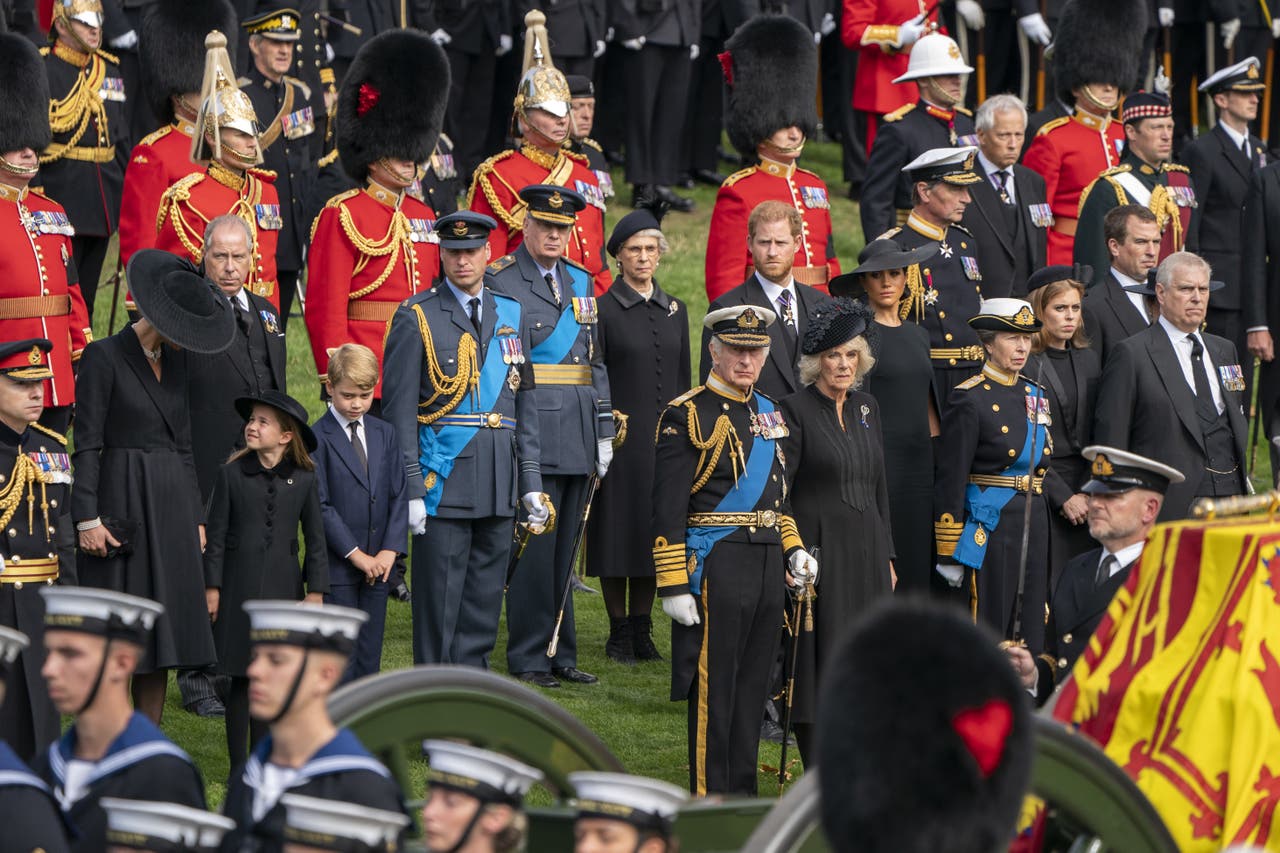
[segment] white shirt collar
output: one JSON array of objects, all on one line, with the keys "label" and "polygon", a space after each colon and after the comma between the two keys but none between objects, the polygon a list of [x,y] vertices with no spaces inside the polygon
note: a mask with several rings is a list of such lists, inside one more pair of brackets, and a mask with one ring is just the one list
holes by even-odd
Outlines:
[{"label": "white shirt collar", "polygon": [[363,417],[352,420],[339,413],[331,402],[329,405],[329,410],[336,421],[344,430],[349,432],[351,423],[355,423],[359,424],[359,429],[363,431]]},{"label": "white shirt collar", "polygon": [[1003,168],[996,165],[979,149],[977,153],[977,157],[983,168],[988,180],[994,185],[995,181],[994,176],[997,171],[1005,171],[1010,174],[1009,189],[1012,190],[1013,165]]},{"label": "white shirt collar", "polygon": [[789,278],[788,282],[784,285],[780,285],[768,280],[757,271],[755,275],[775,311],[779,295],[784,291],[790,291],[792,299],[793,311],[798,310],[797,296],[794,285],[794,278]]},{"label": "white shirt collar", "polygon": [[1220,120],[1218,124],[1231,140],[1237,149],[1241,149],[1247,140],[1247,136],[1242,134],[1230,127],[1224,122]]},{"label": "white shirt collar", "polygon": [[1173,345],[1186,345],[1188,335],[1193,335],[1198,339],[1203,347],[1203,341],[1200,337],[1199,331],[1191,332],[1185,332],[1177,328],[1166,318],[1162,315],[1158,315],[1158,322],[1165,331]]},{"label": "white shirt collar", "polygon": [[1145,545],[1145,540],[1141,540],[1114,552],[1110,552],[1104,546],[1102,555],[1098,565],[1109,555],[1115,556],[1116,561],[1111,570],[1112,575],[1139,559]]},{"label": "white shirt collar", "polygon": [[241,289],[234,295],[230,297],[231,301],[239,305],[239,307],[249,312],[250,308],[247,292],[245,288],[241,286]]},{"label": "white shirt collar", "polygon": [[1122,287],[1131,287],[1142,286],[1144,282],[1131,278],[1113,266],[1109,270]]}]

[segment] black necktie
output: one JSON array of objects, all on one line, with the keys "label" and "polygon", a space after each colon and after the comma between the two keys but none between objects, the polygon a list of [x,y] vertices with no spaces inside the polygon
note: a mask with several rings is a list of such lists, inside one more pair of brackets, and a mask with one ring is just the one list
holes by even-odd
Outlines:
[{"label": "black necktie", "polygon": [[1008,192],[1008,185],[1009,173],[1005,170],[997,170],[996,175],[999,183],[998,190],[999,195],[1002,202],[1007,205],[1012,205],[1013,201]]},{"label": "black necktie", "polygon": [[359,436],[359,421],[353,421],[349,423],[352,446],[356,456],[366,474],[368,471],[368,461],[366,451]]},{"label": "black necktie", "polygon": [[561,292],[553,274],[551,273],[546,273],[544,278],[550,289],[557,305],[561,305],[562,301]]},{"label": "black necktie", "polygon": [[236,322],[241,333],[248,337],[250,329],[250,319],[248,313],[243,307],[238,299],[232,299],[235,311]]},{"label": "black necktie", "polygon": [[470,317],[478,345],[482,341],[481,330],[480,299],[477,297],[473,297],[468,302],[469,311]]},{"label": "black necktie", "polygon": [[1117,557],[1113,554],[1107,554],[1100,563],[1097,569],[1095,579],[1095,586],[1101,586],[1109,580],[1118,562]]},{"label": "black necktie", "polygon": [[1212,423],[1218,418],[1218,412],[1212,394],[1208,375],[1203,360],[1204,349],[1198,337],[1194,335],[1187,335],[1192,344],[1191,355],[1192,369],[1196,398],[1196,408],[1199,416],[1204,423]]}]

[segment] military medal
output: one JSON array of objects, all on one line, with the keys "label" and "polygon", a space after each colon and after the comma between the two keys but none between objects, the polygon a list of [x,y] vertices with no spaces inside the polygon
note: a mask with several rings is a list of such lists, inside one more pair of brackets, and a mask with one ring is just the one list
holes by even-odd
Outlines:
[{"label": "military medal", "polygon": [[965,256],[961,255],[960,259],[966,276],[969,280],[978,281],[982,280],[976,257]]},{"label": "military medal", "polygon": [[430,161],[432,169],[441,180],[454,178],[457,174],[454,159],[452,153],[446,153],[440,152],[438,148],[431,156]]},{"label": "military medal", "polygon": [[973,542],[979,547],[985,546],[987,539],[987,535],[984,529],[980,525],[976,527],[973,536]]},{"label": "military medal", "polygon": [[939,298],[939,294],[937,290],[931,286],[923,292],[923,301],[926,306],[935,306]]},{"label": "military medal", "polygon": [[1052,425],[1049,408],[1049,402],[1046,397],[1038,395],[1026,395],[1025,399],[1026,411],[1028,421],[1041,425]]},{"label": "military medal", "polygon": [[508,335],[498,337],[498,342],[504,363],[511,364],[511,365],[525,363],[525,357],[522,350],[522,344],[520,338],[512,333]]},{"label": "military medal", "polygon": [[1051,227],[1054,223],[1054,218],[1051,208],[1048,204],[1032,204],[1027,206],[1033,222],[1036,227]]},{"label": "military medal", "polygon": [[599,186],[601,195],[606,198],[614,196],[614,189],[610,172],[603,170],[594,170]]},{"label": "military medal", "polygon": [[1185,186],[1171,186],[1167,187],[1176,204],[1180,207],[1185,207],[1194,208],[1198,206],[1195,196],[1193,187],[1189,185]]},{"label": "military medal", "polygon": [[789,435],[789,430],[783,419],[781,411],[776,411],[756,414],[751,415],[751,431],[753,435],[772,440],[783,438]]},{"label": "military medal", "polygon": [[38,470],[40,481],[47,484],[72,484],[71,466],[69,454],[65,453],[31,452],[26,454]]},{"label": "military medal", "polygon": [[283,226],[279,204],[259,204],[255,206],[256,219],[259,227],[268,230],[281,230]]},{"label": "military medal", "polygon": [[506,383],[513,393],[517,392],[521,383],[520,375],[518,370],[513,364],[509,369]]},{"label": "military medal", "polygon": [[1219,374],[1224,387],[1227,391],[1240,392],[1245,391],[1245,382],[1241,366],[1237,364],[1219,367]]},{"label": "military medal", "polygon": [[811,187],[806,186],[800,187],[802,199],[806,208],[813,209],[829,209],[830,206],[827,194],[826,189],[821,187]]},{"label": "military medal", "polygon": [[29,231],[33,229],[41,233],[74,236],[74,229],[65,213],[53,211],[31,211],[29,215]]},{"label": "military medal", "polygon": [[592,183],[579,180],[575,182],[575,190],[590,204],[604,210],[605,204],[599,187]]},{"label": "military medal", "polygon": [[264,330],[267,334],[281,334],[281,330],[277,321],[277,317],[273,312],[266,310],[262,310],[259,312],[263,324]]},{"label": "military medal", "polygon": [[410,241],[416,243],[438,242],[438,236],[433,232],[434,221],[421,218],[408,218],[408,222],[410,230]]},{"label": "military medal", "polygon": [[939,252],[941,256],[950,259],[953,255],[953,248],[948,245],[945,240],[939,242]]},{"label": "military medal", "polygon": [[99,92],[100,99],[104,101],[110,100],[120,102],[126,101],[126,97],[125,86],[123,78],[115,77],[104,77]]},{"label": "military medal", "polygon": [[281,126],[286,138],[292,140],[311,134],[315,128],[312,108],[309,106],[281,117]]},{"label": "military medal", "polygon": [[572,303],[575,319],[579,324],[595,324],[598,320],[598,311],[595,297],[572,297]]}]

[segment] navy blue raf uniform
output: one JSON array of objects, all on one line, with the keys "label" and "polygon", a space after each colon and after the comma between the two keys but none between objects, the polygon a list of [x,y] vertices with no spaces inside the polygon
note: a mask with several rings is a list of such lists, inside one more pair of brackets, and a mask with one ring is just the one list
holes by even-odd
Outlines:
[{"label": "navy blue raf uniform", "polygon": [[[308,188],[317,178],[319,160],[325,155],[325,126],[327,119],[322,93],[297,78],[286,75],[276,82],[269,78],[251,60],[245,77],[239,80],[240,88],[249,98],[262,125],[259,140],[264,168],[273,171],[282,213],[282,226],[278,236],[276,255],[281,323],[287,325],[300,271],[303,267],[310,222],[307,215]],[[301,18],[296,10],[277,6],[269,1],[268,10],[242,23],[252,42],[253,37],[288,43],[292,48],[301,38]]]},{"label": "navy blue raf uniform", "polygon": [[[1115,594],[1125,583],[1141,556],[1145,539],[1113,553],[1104,547],[1095,548],[1078,555],[1066,565],[1052,591],[1049,603],[1044,652],[1035,659],[1037,671],[1036,699],[1042,705],[1053,692],[1056,685],[1070,672],[1103,618]],[[1088,495],[1113,495],[1139,489],[1164,496],[1170,484],[1184,482],[1184,476],[1175,469],[1149,458],[1112,447],[1095,445],[1083,449],[1082,454],[1090,463],[1091,477],[1080,490]]]},{"label": "navy blue raf uniform", "polygon": [[[6,817],[5,848],[23,852],[41,850],[50,853],[64,853],[69,850],[65,835],[66,828],[57,803],[49,786],[32,772],[5,741],[0,740],[0,809]],[[24,633],[0,625],[0,680],[8,679],[17,658],[26,652],[29,642]]]},{"label": "navy blue raf uniform", "polygon": [[[960,224],[937,224],[926,220],[918,210],[913,210],[904,225],[884,234],[906,251],[933,244],[938,249],[928,262],[908,268],[908,312],[904,318],[917,322],[929,332],[930,356],[935,375],[934,386],[939,413],[945,412],[951,389],[980,369],[985,356],[976,334],[966,321],[978,314],[982,296],[982,276],[978,260],[979,250],[977,239]],[[943,182],[958,186],[965,186],[983,180],[973,171],[976,147],[929,151],[905,168],[912,184]]]},{"label": "navy blue raf uniform", "polygon": [[[1045,480],[1058,477],[1048,466],[1051,449],[1049,399],[1040,386],[1023,375],[1006,373],[988,361],[980,372],[955,387],[943,418],[938,474],[935,486],[935,541],[939,574],[961,588],[975,621],[985,622],[1006,639],[1023,640],[1034,656],[1042,650],[1044,639],[1044,605],[1047,593],[1048,517]],[[969,321],[977,329],[1030,335],[1042,327],[1026,301],[1004,298],[984,301],[980,314]],[[1026,500],[1031,500],[1029,547],[1025,569],[1020,564]],[[1026,577],[1021,613],[1015,613],[1020,570]]]},{"label": "navy blue raf uniform", "polygon": [[[512,674],[528,674],[543,686],[551,686],[550,673],[565,680],[591,682],[596,679],[578,670],[572,599],[567,604],[556,657],[549,659],[545,653],[553,631],[563,587],[571,569],[574,534],[587,498],[589,476],[597,470],[597,454],[614,439],[609,383],[596,330],[597,310],[590,273],[580,265],[561,258],[550,271],[541,269],[523,243],[516,250],[488,267],[493,290],[520,301],[529,331],[539,435],[542,486],[562,521],[553,532],[532,538],[508,591],[508,667]],[[520,197],[528,206],[528,216],[553,225],[571,227],[587,202],[580,194],[555,185],[534,185],[521,190]]]},{"label": "navy blue raf uniform", "polygon": [[[292,708],[295,692],[291,692],[271,722],[273,733],[260,740],[241,769],[233,770],[222,812],[238,826],[223,839],[222,853],[283,849],[286,806],[279,800],[285,792],[388,811],[405,811],[399,787],[386,768],[367,751],[350,729],[341,728],[298,766],[286,767],[272,761],[276,728]],[[332,605],[299,606],[293,601],[248,601],[244,606],[250,618],[250,641],[255,644],[296,646],[306,650],[295,679],[295,691],[313,651],[350,656],[367,615],[361,611]]]},{"label": "navy blue raf uniform", "polygon": [[[0,572],[0,626],[16,629],[30,638],[37,647],[21,654],[8,676],[6,701],[0,711],[0,738],[28,761],[58,737],[61,725],[41,674],[44,607],[38,590],[51,582],[75,583],[74,540],[68,501],[72,476],[65,438],[35,422],[19,433],[0,422],[0,482],[6,491],[0,501],[0,556],[4,559]],[[50,358],[51,342],[44,338],[0,343],[0,382],[39,383],[51,378]]]},{"label": "navy blue raf uniform", "polygon": [[208,853],[218,848],[227,832],[234,827],[234,822],[223,816],[206,811],[172,803],[113,798],[103,798],[102,806],[106,813],[107,824],[106,843],[111,851],[190,851],[194,853]]},{"label": "navy blue raf uniform", "polygon": [[[106,816],[100,801],[105,797],[172,802],[198,809],[206,809],[202,778],[192,759],[147,718],[135,710],[100,758],[90,761],[77,756],[77,729],[74,725],[37,760],[32,770],[52,789],[65,819],[77,832],[70,849],[87,853],[98,853],[105,848]],[[156,620],[165,608],[153,601],[104,589],[57,586],[40,588],[46,607],[45,631],[85,633],[106,639],[102,652],[105,659],[110,644],[117,641],[145,648]],[[100,691],[115,686],[95,683],[85,707],[76,716],[91,711]]]},{"label": "navy blue raf uniform", "polygon": [[[673,621],[671,701],[688,701],[688,745],[691,793],[756,794],[758,745],[762,709],[769,695],[769,663],[774,657],[783,620],[785,589],[784,557],[804,547],[786,501],[784,457],[778,442],[789,430],[775,402],[754,389],[744,394],[713,371],[705,383],[670,402],[660,417],[657,430],[652,533],[658,596],[665,599],[692,595],[700,622],[687,625]],[[711,312],[704,323],[721,343],[737,347],[766,347],[774,312],[754,306],[735,306]]]},{"label": "navy blue raf uniform", "polygon": [[[497,636],[512,529],[521,496],[542,491],[537,410],[535,404],[529,321],[521,302],[483,286],[473,297],[445,278],[438,286],[402,302],[389,323],[384,361],[383,414],[394,427],[406,462],[409,500],[424,501],[427,521],[413,548],[414,663],[486,666]],[[443,251],[483,247],[496,223],[487,216],[463,211],[438,219],[435,228]]]}]

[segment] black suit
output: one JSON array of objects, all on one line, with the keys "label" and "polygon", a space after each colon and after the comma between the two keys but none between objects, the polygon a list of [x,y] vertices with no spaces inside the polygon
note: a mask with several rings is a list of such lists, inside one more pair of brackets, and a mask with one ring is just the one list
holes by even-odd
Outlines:
[{"label": "black suit", "polygon": [[1142,331],[1150,325],[1147,319],[1133,304],[1109,269],[1103,278],[1098,278],[1102,271],[1095,270],[1094,283],[1086,293],[1083,303],[1084,330],[1101,361],[1105,366],[1109,350],[1121,341]]},{"label": "black suit", "polygon": [[[800,344],[808,327],[808,314],[824,295],[812,287],[798,283],[793,284],[796,294],[796,305],[794,309],[799,330],[794,347],[788,343],[780,319],[768,328],[771,344],[770,353],[755,388],[773,399],[778,400],[800,389],[798,365]],[[770,301],[757,275],[753,275],[742,284],[723,294],[708,307],[708,313],[721,308],[742,305],[752,305],[767,308],[777,314],[778,306]],[[710,332],[704,328],[700,364],[700,382],[705,383],[711,367],[711,358],[709,352]]]},{"label": "black suit", "polygon": [[1266,163],[1263,142],[1250,134],[1247,141],[1249,153],[1241,152],[1220,124],[1184,147],[1182,154],[1184,164],[1191,170],[1191,177],[1200,214],[1192,217],[1186,243],[1187,250],[1201,255],[1213,267],[1213,278],[1224,282],[1226,287],[1211,296],[1207,318],[1207,331],[1230,339],[1242,353],[1245,348],[1245,326],[1240,322],[1242,305],[1241,254],[1243,234],[1240,217],[1253,175]]},{"label": "black suit", "polygon": [[1123,566],[1100,585],[1096,583],[1096,573],[1103,554],[1103,548],[1095,548],[1076,557],[1067,564],[1053,591],[1050,601],[1044,655],[1035,659],[1039,678],[1036,696],[1037,704],[1043,704],[1052,693],[1057,683],[1066,677],[1098,627],[1115,594],[1124,584],[1132,570],[1133,562]]},{"label": "black suit", "polygon": [[[1159,520],[1164,521],[1185,518],[1196,496],[1210,493],[1205,433],[1197,412],[1196,397],[1181,368],[1180,358],[1163,326],[1158,323],[1113,347],[1104,366],[1095,415],[1094,441],[1150,457],[1181,471],[1187,480],[1169,487]],[[1201,337],[1214,369],[1207,369],[1209,382],[1218,381],[1237,465],[1235,494],[1242,492],[1247,427],[1243,407],[1243,390],[1228,390],[1221,377],[1221,368],[1239,365],[1234,343],[1204,332]]]},{"label": "black suit", "polygon": [[[1242,234],[1241,275],[1242,294],[1241,323],[1246,329],[1264,327],[1269,329],[1274,338],[1280,338],[1280,161],[1257,171],[1253,176],[1240,221]],[[1280,358],[1261,364],[1258,407],[1267,437],[1274,436],[1277,430],[1277,415],[1280,408]]]},{"label": "black suit", "polygon": [[594,53],[598,42],[603,43],[606,35],[606,0],[515,0],[516,23],[522,23],[526,12],[539,8],[545,15],[551,54],[557,68],[566,74],[576,74],[591,77],[594,65]]},{"label": "black suit", "polygon": [[1031,205],[1046,204],[1045,180],[1037,173],[1019,164],[1012,165],[1013,205],[1007,205],[1001,199],[991,177],[987,175],[981,163],[977,161],[974,168],[984,180],[969,187],[972,200],[961,222],[977,239],[979,264],[983,277],[983,297],[990,298],[1014,296],[1025,298],[1027,279],[1032,272],[1045,266],[1047,250],[1047,225],[1036,225],[1031,214]]}]

